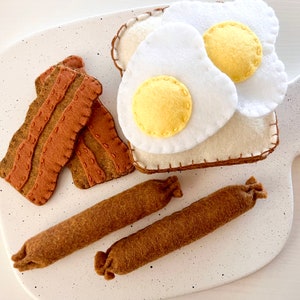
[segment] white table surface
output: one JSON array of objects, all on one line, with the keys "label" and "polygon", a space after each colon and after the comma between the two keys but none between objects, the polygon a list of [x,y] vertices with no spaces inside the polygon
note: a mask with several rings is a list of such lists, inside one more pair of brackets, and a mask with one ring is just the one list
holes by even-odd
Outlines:
[{"label": "white table surface", "polygon": [[[188,295],[177,298],[180,299],[224,299],[222,300],[251,299],[262,300],[269,299],[277,300],[286,299],[292,300],[300,299],[300,188],[300,157],[295,159],[293,167],[293,180],[295,196],[295,205],[293,225],[289,238],[284,248],[281,252],[273,261],[263,268],[251,275],[229,284],[195,294]],[[143,0],[142,2],[137,0],[112,0],[108,1],[98,0],[78,0],[68,1],[54,0],[48,1],[38,0],[0,0],[0,54],[9,46],[27,36],[39,31],[72,21],[96,15],[113,12],[117,10],[171,2],[167,1]],[[0,236],[0,300],[11,300],[20,299],[24,300],[31,299],[19,284],[13,272],[10,259],[4,249],[2,236]],[[277,5],[281,1],[271,0]],[[299,38],[299,32],[296,32],[295,38]]]}]

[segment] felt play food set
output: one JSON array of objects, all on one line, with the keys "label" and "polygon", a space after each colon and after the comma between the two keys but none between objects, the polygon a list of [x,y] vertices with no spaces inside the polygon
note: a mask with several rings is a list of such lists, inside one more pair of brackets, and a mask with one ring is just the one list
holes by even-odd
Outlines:
[{"label": "felt play food set", "polygon": [[[35,129],[37,119],[47,122],[42,113],[48,112],[47,94],[60,95],[63,105],[78,100],[83,101],[92,90],[92,97],[88,99],[88,113],[71,114],[68,123],[76,117],[82,116],[66,156],[59,151],[66,144],[54,139],[52,156],[43,156],[57,172],[51,189],[28,198],[36,205],[23,199],[28,193],[25,189],[11,186],[4,179],[0,183],[0,190],[6,201],[1,201],[1,214],[7,248],[18,277],[31,293],[45,299],[61,298],[62,293],[80,298],[117,298],[125,295],[130,299],[170,297],[201,290],[233,281],[255,271],[270,261],[282,248],[290,231],[292,216],[292,187],[290,179],[290,164],[299,146],[299,117],[299,81],[288,85],[284,67],[276,55],[275,46],[279,25],[273,10],[260,0],[236,1],[223,2],[182,1],[160,8],[141,9],[84,21],[56,28],[18,44],[17,50],[5,53],[0,63],[7,76],[15,76],[23,62],[33,78],[46,69],[35,81],[37,99],[30,105],[37,110],[45,104],[41,114],[35,110],[18,132],[8,149],[10,153],[1,163],[1,174],[9,179],[8,172],[16,172],[13,166],[26,173],[19,165],[18,143],[30,145],[24,136],[26,132]],[[66,143],[71,135],[56,123],[67,120],[59,108],[37,142],[33,178],[42,178],[43,170],[37,162],[47,139],[62,131]],[[36,55],[32,50],[46,55],[39,59],[44,65],[32,70]],[[65,86],[61,72],[76,79]],[[22,93],[26,93],[30,82],[22,77]],[[52,46],[51,53],[42,44],[46,37]],[[19,111],[26,112],[27,102],[21,101]],[[84,58],[85,68],[81,57],[69,54],[67,48]],[[186,170],[172,174],[147,174]],[[85,90],[80,83],[85,79],[89,80]],[[11,86],[7,92],[10,102],[13,94]],[[54,62],[60,61],[64,57],[68,58],[46,70]],[[107,279],[117,278],[109,283],[96,273]],[[80,97],[73,96],[80,91],[85,91]],[[12,111],[9,106],[3,119]],[[9,142],[10,133],[3,137]],[[41,186],[46,182],[34,180]],[[29,58],[24,62],[25,50]],[[5,75],[1,82],[9,82]],[[132,172],[136,168],[144,173]],[[76,39],[70,38],[76,31]],[[267,201],[255,201],[265,197]],[[260,161],[256,164],[242,164]]]},{"label": "felt play food set", "polygon": [[121,70],[122,78],[118,93],[117,104],[119,122],[124,133],[130,144],[132,157],[137,168],[143,172],[150,173],[257,161],[264,158],[273,151],[278,143],[278,132],[276,115],[273,110],[283,101],[287,87],[287,78],[283,64],[276,55],[275,44],[279,28],[279,24],[274,12],[265,2],[258,0],[245,1],[236,0],[232,2],[220,2],[212,3],[196,1],[187,1],[177,2],[164,9],[155,10],[130,20],[120,28],[113,41],[112,55],[116,66]]}]

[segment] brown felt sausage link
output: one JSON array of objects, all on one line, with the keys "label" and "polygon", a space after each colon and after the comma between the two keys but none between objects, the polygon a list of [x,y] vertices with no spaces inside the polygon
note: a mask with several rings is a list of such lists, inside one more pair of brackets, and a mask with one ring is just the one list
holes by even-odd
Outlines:
[{"label": "brown felt sausage link", "polygon": [[95,257],[95,269],[98,274],[103,276],[107,279],[113,279],[116,274],[126,274],[177,249],[194,241],[202,237],[242,214],[254,206],[257,198],[266,198],[266,193],[261,185],[252,177],[247,181],[245,185],[239,185],[229,186],[219,190],[212,194],[195,202],[184,209],[164,218],[141,230],[136,233],[122,239],[113,244],[106,252],[98,252]]},{"label": "brown felt sausage link", "polygon": [[168,204],[172,197],[181,197],[182,193],[178,179],[175,175],[164,180],[148,180],[99,203],[68,219],[40,233],[26,241],[18,253],[12,256],[14,263],[14,267],[22,271],[45,267],[73,252],[86,246],[98,240],[109,233],[128,225],[162,208]]}]

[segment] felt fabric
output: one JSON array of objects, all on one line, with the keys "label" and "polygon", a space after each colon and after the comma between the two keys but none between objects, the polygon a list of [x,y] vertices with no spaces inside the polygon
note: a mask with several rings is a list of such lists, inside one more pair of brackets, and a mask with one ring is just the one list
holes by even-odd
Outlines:
[{"label": "felt fabric", "polygon": [[[275,52],[275,44],[279,29],[279,22],[275,14],[274,10],[261,0],[237,0],[233,1],[209,3],[200,1],[181,1],[173,4],[165,10],[162,16],[162,24],[166,24],[171,22],[182,22],[193,25],[202,35],[218,22],[231,21],[239,22],[249,27],[257,36],[261,44],[263,53],[261,65],[251,77],[241,83],[236,84],[239,102],[237,109],[243,114],[250,117],[259,117],[269,113],[275,109],[283,100],[287,89],[287,76],[282,63],[278,58]],[[229,44],[232,39],[228,39]]]},{"label": "felt fabric", "polygon": [[215,24],[206,31],[203,36],[205,44],[205,47],[209,57],[218,68],[232,79],[235,83],[244,81],[251,77],[254,74],[261,63],[262,55],[262,46],[256,34],[247,26],[241,23],[232,21],[223,21],[225,22]]},{"label": "felt fabric", "polygon": [[[103,104],[100,99],[94,101],[92,108],[92,113],[85,127],[80,131],[73,154],[67,165],[71,171],[74,183],[78,188],[87,189],[95,185],[126,175],[135,170],[131,162],[127,145],[121,140],[115,127],[115,123],[113,117]],[[57,64],[65,66],[85,75],[84,60],[78,56],[72,55]],[[47,79],[55,69],[55,66],[52,66],[37,78],[35,82],[37,94],[40,93]]]},{"label": "felt fabric", "polygon": [[131,161],[128,146],[121,140],[115,127],[114,119],[108,109],[102,103],[99,98],[93,105],[91,117],[86,125],[82,130],[72,156],[68,163],[68,166],[71,171],[74,183],[78,188],[85,189],[89,188],[97,184],[100,184],[126,175],[134,171],[134,167]]},{"label": "felt fabric", "polygon": [[120,275],[129,273],[148,263],[160,258],[172,252],[201,238],[241,215],[254,207],[258,198],[267,198],[267,193],[259,182],[258,183],[254,177],[250,177],[244,185],[237,185],[227,186],[195,202],[181,210],[174,213],[116,242],[105,252],[100,251],[96,253],[94,263],[96,272],[108,280],[113,279],[116,274]]},{"label": "felt fabric", "polygon": [[[137,47],[146,37],[150,33],[161,25],[161,17],[162,9],[151,11],[140,15],[135,18],[131,19],[122,26],[113,41],[113,55],[116,55],[115,60],[116,65],[123,71],[126,67],[131,57],[136,50]],[[122,38],[119,37],[122,36]]]},{"label": "felt fabric", "polygon": [[132,155],[136,168],[143,172],[150,173],[171,171],[222,165],[228,165],[247,162],[253,162],[267,157],[276,147],[278,143],[278,131],[276,114],[272,113],[260,118],[248,118],[237,112],[227,124],[219,131],[214,135],[202,143],[190,150],[175,154],[160,154],[162,155],[152,154],[132,147]]},{"label": "felt fabric", "polygon": [[[275,52],[275,44],[279,29],[279,23],[274,10],[261,0],[251,0],[247,1],[239,0],[220,2],[184,1],[175,2],[165,9],[161,10],[161,14],[155,14],[156,21],[155,22],[157,26],[151,26],[153,17],[150,13],[142,16],[143,26],[148,27],[147,34],[143,35],[143,30],[139,28],[140,24],[139,17],[135,20],[129,21],[118,33],[113,44],[113,56],[115,63],[122,72],[126,69],[127,64],[138,45],[150,32],[160,26],[172,22],[181,22],[189,24],[195,27],[202,35],[215,24],[229,20],[242,23],[250,28],[257,36],[262,46],[263,55],[261,64],[253,76],[240,85],[236,85],[239,100],[239,104],[237,108],[240,112],[250,117],[259,117],[272,111],[283,101],[287,88],[287,76],[282,63],[278,58]],[[162,19],[160,24],[157,19]],[[126,56],[126,60],[122,58]],[[271,78],[268,74],[272,74]]]},{"label": "felt fabric", "polygon": [[[49,200],[55,189],[60,172],[67,163],[72,154],[79,132],[86,124],[92,112],[92,107],[93,103],[102,92],[102,87],[99,81],[89,75],[78,72],[62,64],[50,68],[47,72],[43,73],[36,86],[38,93],[37,97],[30,105],[23,123],[19,129],[13,136],[11,140],[6,154],[0,163],[0,176],[4,178],[17,190],[33,203],[37,205],[43,205]],[[40,80],[44,83],[41,87]]]},{"label": "felt fabric", "polygon": [[175,175],[162,180],[149,180],[136,185],[122,192],[102,201],[71,217],[41,232],[27,240],[18,252],[11,257],[14,262],[14,267],[21,271],[45,267],[70,254],[98,240],[108,234],[119,229],[163,208],[170,202],[173,197],[181,197],[182,193],[178,179]]},{"label": "felt fabric", "polygon": [[[287,86],[287,76],[285,72],[283,63],[279,60],[275,52],[275,44],[279,29],[279,23],[274,10],[261,0],[235,0],[223,2],[181,1],[173,3],[168,7],[161,10],[155,17],[161,19],[160,27],[172,23],[176,24],[180,22],[190,24],[202,34],[217,23],[232,21],[241,23],[249,27],[256,35],[261,43],[263,56],[259,66],[251,77],[244,81],[235,84],[236,91],[238,98],[237,111],[227,124],[213,135],[198,145],[189,150],[173,153],[151,153],[151,148],[140,148],[129,142],[132,149],[132,156],[136,167],[143,172],[149,173],[170,171],[212,166],[254,162],[266,158],[276,147],[278,143],[278,129],[275,109],[284,99]],[[113,57],[115,64],[123,73],[127,66],[125,61],[121,62],[117,59],[122,56],[121,52],[127,52],[126,44],[132,43],[131,49],[136,49],[143,40],[142,35],[136,34],[140,37],[133,43],[135,31],[139,32],[139,16],[134,20],[129,20],[117,34],[113,43]],[[151,12],[142,16],[144,25],[151,22],[152,16]],[[128,35],[127,40],[123,39],[129,29],[132,36]],[[185,67],[193,69],[193,62]],[[210,85],[210,79],[205,82]],[[128,55],[128,62],[132,59]],[[147,37],[151,34],[149,30]]]},{"label": "felt fabric", "polygon": [[[202,37],[194,27],[181,23],[172,23],[161,27],[152,32],[139,46],[128,64],[119,87],[117,99],[117,107],[119,122],[125,136],[133,145],[142,150],[152,153],[175,153],[187,150],[202,142],[222,128],[235,112],[237,103],[237,96],[235,87],[232,81],[213,64],[206,54]],[[175,78],[184,84],[188,89],[192,97],[193,106],[190,120],[184,129],[177,134],[166,139],[154,138],[143,133],[135,123],[132,111],[132,100],[135,92],[144,81],[150,78],[166,74]]]},{"label": "felt fabric", "polygon": [[235,1],[216,2],[194,1],[183,1],[175,2],[167,8],[162,16],[162,23],[175,22],[182,22],[190,24],[196,28],[202,34],[212,26],[215,24],[229,20],[239,22],[248,26],[258,37],[262,44],[264,55],[266,55],[274,51],[274,44],[275,44],[279,29],[279,23],[274,11],[267,3],[261,0],[233,0]]},{"label": "felt fabric", "polygon": [[283,63],[278,58],[277,54],[274,52],[269,55],[263,57],[262,62],[260,66],[252,77],[245,81],[237,84],[236,85],[239,100],[237,109],[246,116],[253,118],[263,116],[276,109],[279,104],[284,100],[287,88],[287,75]]},{"label": "felt fabric", "polygon": [[170,76],[162,75],[163,76],[152,77],[147,80],[139,87],[134,96],[132,104],[133,116],[139,128],[147,134],[153,137],[165,138],[173,136],[185,128],[188,122],[192,111],[192,99],[188,89],[184,84],[175,78]]}]

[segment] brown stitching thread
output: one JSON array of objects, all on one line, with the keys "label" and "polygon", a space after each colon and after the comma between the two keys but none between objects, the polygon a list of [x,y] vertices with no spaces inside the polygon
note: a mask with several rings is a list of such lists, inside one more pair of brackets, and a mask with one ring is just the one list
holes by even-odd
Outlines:
[{"label": "brown stitching thread", "polygon": [[[161,173],[173,171],[181,171],[194,169],[198,169],[212,167],[225,166],[257,162],[261,160],[266,159],[268,155],[269,155],[275,150],[279,143],[279,136],[278,121],[276,113],[274,112],[275,119],[275,123],[269,123],[270,127],[275,126],[277,133],[273,135],[278,137],[276,141],[271,143],[273,146],[257,155],[255,155],[252,152],[249,157],[244,157],[242,153],[240,153],[240,156],[236,158],[230,158],[230,157],[226,160],[217,160],[212,162],[208,162],[205,158],[202,163],[196,163],[195,164],[193,160],[191,165],[181,166],[169,168],[162,168],[159,166],[157,166],[157,169],[148,169],[146,165],[146,167],[142,167],[139,162],[134,159],[133,158],[133,162],[137,170],[147,174]],[[130,147],[131,157],[134,157],[133,152],[136,150],[132,147]]]},{"label": "brown stitching thread", "polygon": [[[214,162],[198,163],[181,167],[174,167],[171,169],[167,168],[161,169],[162,168],[156,169],[147,169],[147,167],[141,167],[138,162],[135,162],[135,165],[136,169],[146,174],[163,173],[172,171],[172,172],[189,170],[194,169],[200,169],[204,168],[215,167],[233,165],[249,163],[253,163],[261,160],[266,158],[268,156],[262,155],[258,155],[260,156],[255,156],[247,158],[241,158],[231,159],[230,161],[226,160],[224,161]],[[272,152],[265,154],[268,155]]]},{"label": "brown stitching thread", "polygon": [[[74,69],[80,71],[81,71],[84,66],[84,63],[81,57],[73,55],[70,56],[66,58],[60,63],[57,65],[63,65],[72,69]],[[40,75],[35,81],[36,91],[38,95],[41,92],[42,86],[45,82],[48,76],[55,70],[56,66],[55,64],[54,66],[52,66]]]},{"label": "brown stitching thread", "polygon": [[[95,102],[93,109],[93,114],[100,116],[102,116],[101,118],[91,117],[87,126],[90,132],[94,137],[103,147],[108,153],[112,159],[115,166],[116,171],[120,174],[126,173],[132,169],[132,163],[129,156],[129,150],[127,146],[123,143],[119,137],[114,125],[114,121],[112,116],[108,110],[99,102]],[[101,128],[111,128],[108,130],[104,130]]]},{"label": "brown stitching thread", "polygon": [[141,20],[144,20],[151,16],[161,14],[165,11],[164,10],[169,6],[161,8],[157,8],[152,11],[148,12],[146,12],[136,17],[132,18],[120,27],[116,34],[113,38],[111,44],[111,55],[113,62],[115,66],[119,71],[122,78],[123,73],[125,70],[119,63],[119,59],[118,52],[117,48],[120,40],[123,34],[128,28],[128,27],[132,26],[137,22]]},{"label": "brown stitching thread", "polygon": [[55,69],[55,66],[52,66],[43,73],[35,80],[35,83],[36,91],[37,94],[38,96],[42,89],[42,87],[44,84],[46,80]]},{"label": "brown stitching thread", "polygon": [[83,168],[90,187],[103,182],[106,180],[106,175],[102,168],[98,165],[94,154],[88,147],[85,143],[82,137],[80,137],[77,145],[76,152],[76,153]]}]

